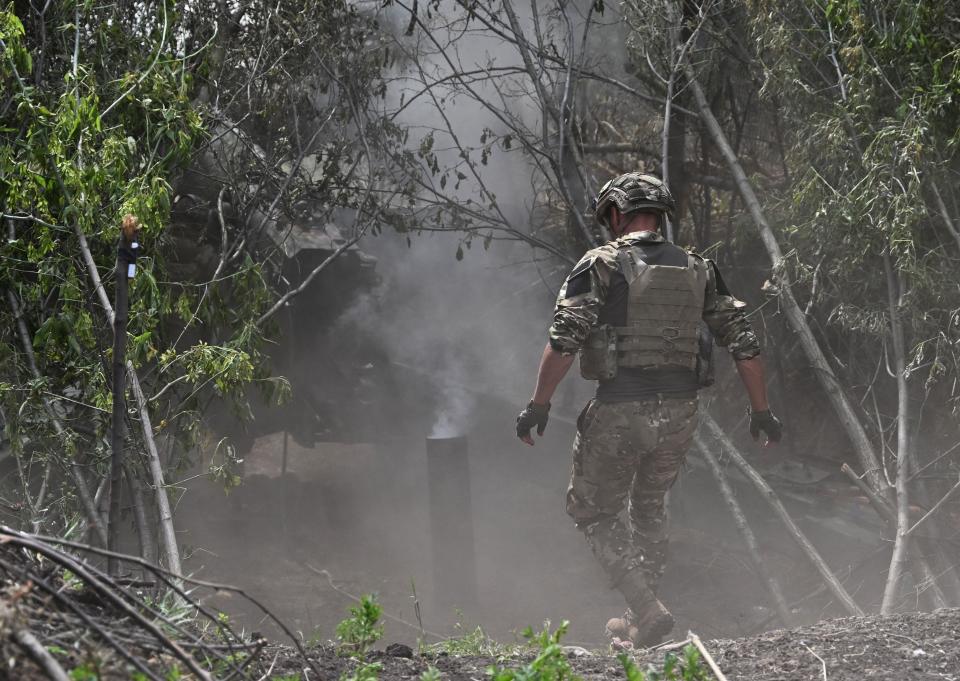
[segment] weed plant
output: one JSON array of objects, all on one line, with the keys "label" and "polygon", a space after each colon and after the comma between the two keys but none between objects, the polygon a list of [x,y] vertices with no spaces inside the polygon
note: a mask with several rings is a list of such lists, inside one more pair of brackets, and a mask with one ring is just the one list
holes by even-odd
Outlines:
[{"label": "weed plant", "polygon": [[565,652],[560,642],[570,623],[564,620],[555,631],[551,632],[549,622],[545,623],[544,629],[536,634],[529,626],[523,634],[530,646],[538,651],[536,658],[519,668],[505,668],[492,665],[487,671],[493,681],[576,681],[581,678],[572,670]]},{"label": "weed plant", "polygon": [[[571,666],[561,641],[569,628],[569,621],[564,621],[553,631],[548,620],[538,633],[529,627],[523,632],[524,644],[502,644],[492,639],[479,627],[465,634],[428,646],[426,653],[445,653],[452,656],[492,657],[497,659],[498,663],[487,668],[487,674],[491,681],[583,681]],[[364,657],[371,646],[383,636],[383,626],[380,621],[382,609],[373,595],[364,595],[358,604],[349,609],[349,616],[338,624],[336,632],[339,643],[339,654],[349,656],[357,662],[354,671],[341,674],[340,681],[376,681],[382,668],[380,663],[365,663]],[[673,653],[666,654],[661,670],[648,665],[647,670],[641,670],[629,655],[621,653],[618,657],[628,681],[709,681],[710,677],[703,665],[698,651],[693,645],[684,647],[682,658]],[[532,660],[518,667],[505,666],[503,661],[528,652],[534,655]],[[420,675],[420,681],[440,681],[442,674],[432,666]]]},{"label": "weed plant", "polygon": [[340,643],[338,650],[340,654],[358,658],[363,658],[370,646],[381,638],[383,634],[383,626],[380,622],[382,607],[376,601],[375,595],[363,595],[360,600],[359,604],[349,609],[350,616],[339,623],[336,628],[337,639]]},{"label": "weed plant", "polygon": [[624,653],[618,656],[628,681],[709,681],[711,677],[702,663],[699,651],[692,645],[687,645],[683,650],[683,659],[671,652],[666,654],[663,667],[660,671],[649,665],[646,672],[641,671],[628,654]]},{"label": "weed plant", "polygon": [[377,681],[379,673],[382,667],[380,663],[359,663],[355,670],[350,674],[345,673],[340,677],[340,681]]}]

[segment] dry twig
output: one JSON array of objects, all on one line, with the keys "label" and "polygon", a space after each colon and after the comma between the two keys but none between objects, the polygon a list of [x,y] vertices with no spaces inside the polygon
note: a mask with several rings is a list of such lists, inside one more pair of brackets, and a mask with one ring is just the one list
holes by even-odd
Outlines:
[{"label": "dry twig", "polygon": [[688,637],[692,644],[697,648],[701,655],[708,665],[718,681],[728,681],[711,655],[702,642],[698,635],[688,630]]},{"label": "dry twig", "polygon": [[826,664],[823,658],[815,652],[805,643],[801,642],[801,645],[809,651],[813,656],[817,658],[821,664],[822,670],[822,675],[823,681],[828,681]]}]

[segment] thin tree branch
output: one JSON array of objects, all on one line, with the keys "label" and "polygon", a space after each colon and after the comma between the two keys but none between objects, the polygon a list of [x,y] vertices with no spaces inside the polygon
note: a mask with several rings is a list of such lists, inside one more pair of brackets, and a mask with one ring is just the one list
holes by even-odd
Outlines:
[{"label": "thin tree branch", "polygon": [[750,465],[726,434],[709,414],[703,413],[701,417],[703,422],[724,448],[731,460],[757,489],[766,502],[770,505],[789,531],[791,536],[818,571],[824,583],[847,611],[852,615],[862,616],[864,612],[839,581],[816,549],[789,514],[776,493],[757,471]]}]

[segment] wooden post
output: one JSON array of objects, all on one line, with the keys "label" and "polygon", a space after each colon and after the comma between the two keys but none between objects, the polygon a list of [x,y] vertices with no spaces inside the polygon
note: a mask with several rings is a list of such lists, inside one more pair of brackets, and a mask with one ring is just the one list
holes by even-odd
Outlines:
[{"label": "wooden post", "polygon": [[[120,551],[118,546],[124,458],[125,422],[126,404],[125,400],[126,380],[126,347],[128,300],[128,282],[135,274],[135,262],[139,248],[138,237],[139,223],[133,215],[126,215],[123,220],[116,263],[116,282],[113,327],[114,332],[112,365],[113,373],[112,450],[108,526],[108,550],[116,553]],[[115,577],[119,571],[119,561],[114,555],[108,558],[108,573]]]},{"label": "wooden post", "polygon": [[[171,510],[167,496],[162,467],[152,427],[148,402],[132,363],[127,363],[127,372],[134,398],[140,413],[140,423],[147,454],[148,469],[152,478],[159,518],[160,527],[168,569],[175,574],[179,575],[181,571],[180,559]],[[78,223],[74,222],[73,229],[79,244],[81,255],[84,261],[96,295],[109,321],[113,323],[114,311],[101,280],[87,240]],[[82,477],[74,464],[71,468],[78,481],[78,488],[83,500],[86,487]],[[99,522],[95,525],[102,533],[106,542],[106,532],[103,523]],[[57,419],[53,424],[60,431]],[[92,499],[89,505],[85,500],[85,506],[92,506]]]}]

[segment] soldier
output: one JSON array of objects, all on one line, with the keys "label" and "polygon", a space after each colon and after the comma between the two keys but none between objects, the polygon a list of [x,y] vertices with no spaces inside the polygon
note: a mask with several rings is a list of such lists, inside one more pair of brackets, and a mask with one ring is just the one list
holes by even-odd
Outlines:
[{"label": "soldier", "polygon": [[654,646],[673,628],[673,617],[655,595],[665,564],[667,541],[664,496],[676,479],[697,426],[698,388],[712,383],[705,347],[713,347],[700,322],[704,321],[718,344],[729,349],[750,400],[750,431],[756,440],[762,430],[770,443],[780,441],[781,424],[769,409],[758,341],[745,315],[746,304],[732,297],[713,262],[668,242],[658,231],[675,206],[671,194],[657,177],[629,172],[606,183],[596,199],[595,216],[616,237],[611,242],[587,252],[571,272],[560,291],[547,344],[542,355],[534,396],[517,418],[517,436],[532,446],[531,428],[543,435],[553,394],[579,351],[583,377],[599,381],[597,392],[579,416],[573,450],[573,468],[565,506],[628,607],[626,614],[607,622],[607,634],[619,645]]}]

